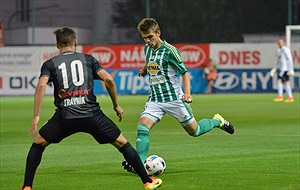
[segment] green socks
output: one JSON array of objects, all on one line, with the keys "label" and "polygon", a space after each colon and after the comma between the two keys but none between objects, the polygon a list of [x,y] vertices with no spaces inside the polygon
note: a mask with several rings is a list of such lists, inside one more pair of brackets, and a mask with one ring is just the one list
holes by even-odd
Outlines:
[{"label": "green socks", "polygon": [[220,125],[220,121],[217,119],[203,119],[199,121],[198,124],[197,128],[195,132],[192,136],[195,137],[199,136],[206,133],[207,132],[211,130],[215,127],[219,127]]},{"label": "green socks", "polygon": [[[145,162],[149,149],[150,143],[149,138],[149,134],[150,130],[147,126],[142,124],[138,124],[137,128],[138,134],[136,140],[136,149],[143,164]],[[215,127],[219,127],[220,125],[220,121],[217,119],[203,119],[198,122],[198,125],[195,132],[192,136],[195,137],[199,136],[206,133],[211,130]]]},{"label": "green socks", "polygon": [[149,149],[150,144],[149,137],[149,133],[150,129],[145,125],[142,124],[138,124],[137,128],[138,134],[136,140],[136,149],[143,164],[146,159]]}]

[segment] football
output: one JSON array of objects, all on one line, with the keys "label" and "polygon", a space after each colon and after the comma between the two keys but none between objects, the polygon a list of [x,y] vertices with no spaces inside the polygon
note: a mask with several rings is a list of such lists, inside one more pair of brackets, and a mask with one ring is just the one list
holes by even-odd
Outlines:
[{"label": "football", "polygon": [[160,157],[156,155],[150,155],[146,160],[144,164],[144,166],[146,170],[148,175],[151,176],[156,176],[160,175],[165,172],[166,167],[166,163],[163,158]]}]

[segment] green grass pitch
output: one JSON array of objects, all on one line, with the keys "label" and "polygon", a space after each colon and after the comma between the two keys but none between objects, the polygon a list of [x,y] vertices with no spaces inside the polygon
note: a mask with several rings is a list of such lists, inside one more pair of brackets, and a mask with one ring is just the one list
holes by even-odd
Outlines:
[{"label": "green grass pitch", "polygon": [[[273,103],[276,94],[229,94],[195,95],[192,107],[196,119],[211,118],[215,113],[219,113],[234,124],[236,131],[234,135],[230,135],[219,129],[214,129],[205,135],[195,138],[188,135],[174,118],[167,115],[151,131],[150,135],[151,143],[150,154],[157,154],[164,158],[167,164],[166,172],[160,176],[164,182],[160,189],[175,190],[300,190],[300,133],[299,104],[300,94],[295,93],[295,103]],[[64,190],[136,190],[143,189],[141,181],[136,175],[126,173],[121,166],[123,159],[122,155],[111,145],[98,145],[90,135],[79,133],[64,140],[59,144],[54,144],[47,147],[43,155],[43,159],[37,171],[33,188],[35,190],[51,190],[55,189]],[[28,135],[33,112],[33,97],[1,97],[1,134],[0,138],[1,168],[0,190],[15,190],[20,188],[23,180],[26,157],[33,140]],[[117,123],[125,136],[135,148],[136,126],[147,97],[143,95],[132,95],[130,96],[119,96],[119,102],[125,111],[124,119],[120,124],[108,96],[97,96],[104,112]],[[45,97],[39,127],[54,113],[53,97]]]}]

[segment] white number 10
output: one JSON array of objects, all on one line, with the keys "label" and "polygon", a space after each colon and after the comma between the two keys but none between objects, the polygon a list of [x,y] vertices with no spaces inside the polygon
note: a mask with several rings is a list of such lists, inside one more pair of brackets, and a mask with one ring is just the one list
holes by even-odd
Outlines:
[{"label": "white number 10", "polygon": [[[82,63],[80,60],[75,60],[71,62],[71,67],[72,81],[75,86],[79,86],[83,84],[84,82],[84,75]],[[63,84],[65,89],[69,88],[68,82],[68,78],[66,66],[65,62],[63,62],[58,68],[62,70],[62,72]]]}]

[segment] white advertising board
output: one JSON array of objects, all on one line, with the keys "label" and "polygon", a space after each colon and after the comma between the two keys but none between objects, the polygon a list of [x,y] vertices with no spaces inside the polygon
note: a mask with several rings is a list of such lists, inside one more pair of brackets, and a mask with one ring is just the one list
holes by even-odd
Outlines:
[{"label": "white advertising board", "polygon": [[[218,44],[212,43],[214,44],[210,44],[210,58],[212,58],[218,66],[219,69],[269,69],[273,68],[276,63],[277,59],[277,51],[278,47],[276,43],[264,44],[266,43],[236,44]],[[300,65],[300,44],[292,44],[291,49],[292,54],[294,61],[294,67],[299,69]]]},{"label": "white advertising board", "polygon": [[[0,47],[0,83],[0,96],[13,95],[34,95],[35,88],[38,82],[40,71],[41,66],[45,61],[58,54],[58,49],[55,47],[42,46],[40,47],[22,47]],[[47,85],[46,95],[53,95],[53,88],[50,84],[48,87]],[[78,46],[77,50],[80,52],[82,51],[82,46]]]}]

